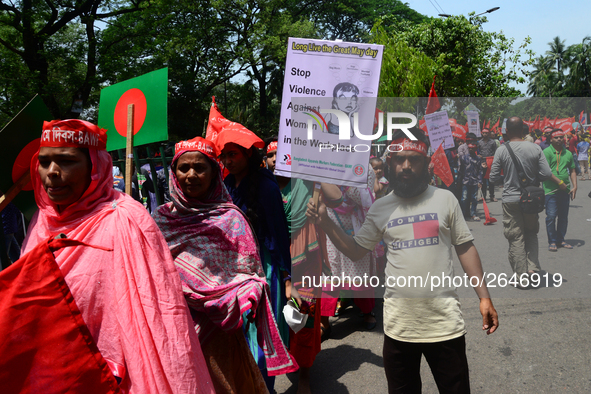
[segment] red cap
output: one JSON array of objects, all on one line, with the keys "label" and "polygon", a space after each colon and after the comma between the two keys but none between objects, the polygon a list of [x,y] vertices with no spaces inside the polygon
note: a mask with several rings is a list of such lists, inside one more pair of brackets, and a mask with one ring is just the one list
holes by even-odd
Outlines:
[{"label": "red cap", "polygon": [[219,156],[219,152],[217,148],[213,142],[205,139],[201,137],[196,137],[186,141],[181,141],[175,144],[175,155],[182,151],[198,151],[215,160]]},{"label": "red cap", "polygon": [[102,150],[106,150],[107,135],[106,130],[86,121],[75,119],[67,120],[55,120],[48,122],[44,121],[40,147],[66,147],[85,148]]}]

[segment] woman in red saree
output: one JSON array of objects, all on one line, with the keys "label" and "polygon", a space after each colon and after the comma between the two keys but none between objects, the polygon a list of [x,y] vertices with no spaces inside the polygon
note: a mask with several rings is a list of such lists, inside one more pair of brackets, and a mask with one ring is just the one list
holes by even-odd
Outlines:
[{"label": "woman in red saree", "polygon": [[36,201],[39,209],[32,219],[28,235],[23,244],[23,255],[41,243],[61,233],[67,238],[95,247],[80,246],[63,248],[55,252],[55,258],[93,339],[124,393],[213,393],[211,379],[205,365],[198,338],[191,326],[189,310],[180,292],[181,284],[165,240],[145,209],[130,197],[113,189],[111,156],[106,152],[106,131],[90,123],[78,120],[44,122],[40,148],[31,160],[31,175]]}]

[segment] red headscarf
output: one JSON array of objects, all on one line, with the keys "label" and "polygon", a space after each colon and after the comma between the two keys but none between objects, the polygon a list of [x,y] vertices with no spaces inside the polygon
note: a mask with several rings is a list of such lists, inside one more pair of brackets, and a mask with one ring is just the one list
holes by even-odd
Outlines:
[{"label": "red headscarf", "polygon": [[102,203],[114,200],[119,192],[113,190],[112,167],[113,169],[111,156],[106,152],[106,131],[86,121],[72,119],[74,120],[56,120],[44,123],[40,147],[65,147],[88,148],[92,164],[91,177],[91,183],[80,199],[60,212],[56,204],[51,201],[43,187],[38,170],[39,164],[38,156],[39,151],[32,157],[30,171],[36,203],[40,210],[40,219],[46,220],[48,229],[59,229],[65,226],[73,225],[83,218],[88,216],[97,207]]}]

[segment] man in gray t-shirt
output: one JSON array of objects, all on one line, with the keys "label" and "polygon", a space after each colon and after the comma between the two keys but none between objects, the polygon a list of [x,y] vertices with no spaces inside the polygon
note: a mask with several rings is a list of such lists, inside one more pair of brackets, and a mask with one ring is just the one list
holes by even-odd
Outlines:
[{"label": "man in gray t-shirt", "polygon": [[[503,216],[504,234],[509,242],[509,261],[514,273],[518,275],[518,281],[522,274],[531,274],[541,270],[538,258],[538,241],[537,236],[539,229],[539,221],[538,214],[527,214],[522,212],[519,203],[521,191],[517,170],[505,145],[502,145],[495,153],[490,174],[490,182],[499,184],[501,180],[501,169],[504,173],[503,206]],[[522,140],[523,121],[518,117],[513,117],[507,120],[505,144],[509,143],[517,158],[521,163],[530,184],[537,185],[542,181],[555,177],[552,173],[545,156],[539,146]]]},{"label": "man in gray t-shirt", "polygon": [[[487,128],[483,128],[481,133],[482,139],[478,143],[478,150],[479,156],[483,159],[483,163],[491,164],[486,158],[489,157],[494,157],[495,153],[497,149],[497,145],[495,141],[490,138],[490,130]],[[487,193],[487,189],[490,197],[490,202],[496,202],[497,200],[494,195],[494,185],[487,176],[483,176],[482,191],[483,199],[486,199]],[[488,167],[484,167],[484,172],[486,175],[486,168]]]}]

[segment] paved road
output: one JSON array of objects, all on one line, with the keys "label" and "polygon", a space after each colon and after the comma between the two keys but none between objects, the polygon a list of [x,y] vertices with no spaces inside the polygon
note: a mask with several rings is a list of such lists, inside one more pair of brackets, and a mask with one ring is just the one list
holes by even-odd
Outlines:
[{"label": "paved road", "polygon": [[[500,317],[500,326],[497,332],[489,336],[480,331],[482,326],[477,297],[472,289],[459,288],[464,318],[467,326],[467,354],[469,363],[472,393],[591,393],[591,247],[585,244],[591,229],[591,199],[587,195],[591,190],[591,181],[580,182],[576,200],[571,203],[567,239],[575,248],[571,250],[560,249],[556,252],[548,252],[544,213],[540,213],[540,261],[543,269],[551,275],[560,274],[564,280],[560,287],[546,287],[533,290],[519,290],[512,287],[490,288],[493,300]],[[386,393],[387,389],[382,360],[383,333],[382,326],[382,301],[378,299],[375,310],[379,325],[373,332],[362,331],[358,308],[350,307],[342,317],[333,319],[333,336],[324,343],[311,371],[312,393]],[[507,257],[508,244],[502,233],[502,208],[500,201],[488,204],[492,215],[499,221],[490,227],[476,222],[468,222],[486,272],[498,275],[511,273]],[[277,377],[276,393],[297,393],[297,374]],[[424,358],[422,364],[423,393],[437,393],[437,388]],[[456,258],[455,274],[464,274]],[[497,187],[497,198],[503,190]]]}]

